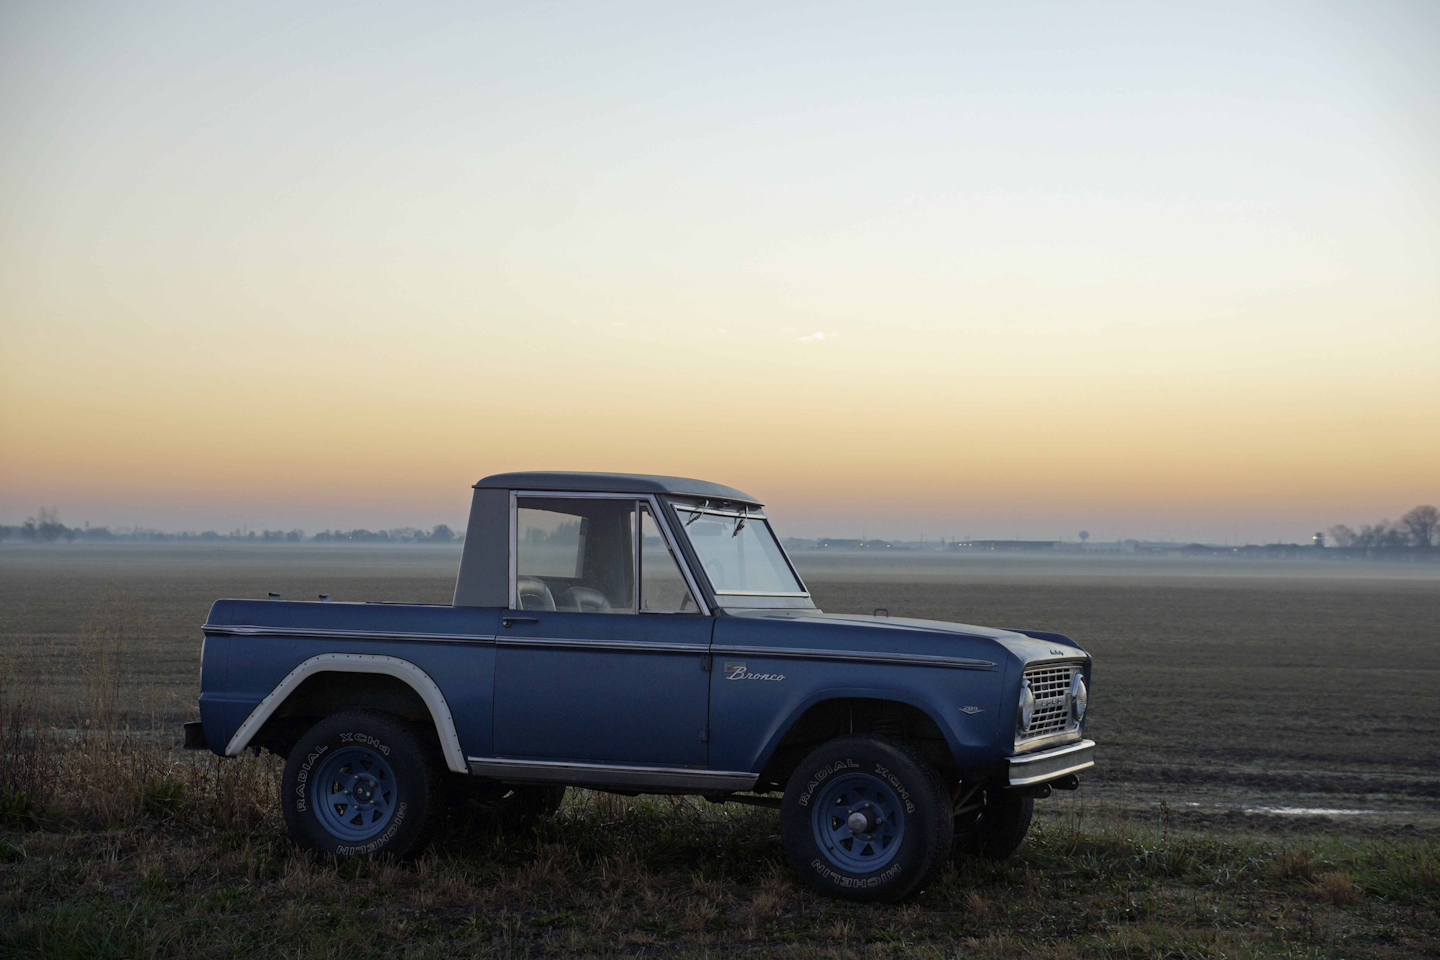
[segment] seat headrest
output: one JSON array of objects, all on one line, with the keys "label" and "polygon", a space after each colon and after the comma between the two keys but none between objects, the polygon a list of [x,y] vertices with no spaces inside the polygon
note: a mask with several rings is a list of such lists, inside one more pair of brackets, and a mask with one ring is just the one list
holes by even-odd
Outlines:
[{"label": "seat headrest", "polygon": [[557,610],[552,593],[544,581],[533,577],[523,576],[517,578],[517,599],[520,609],[525,610],[552,611]]}]

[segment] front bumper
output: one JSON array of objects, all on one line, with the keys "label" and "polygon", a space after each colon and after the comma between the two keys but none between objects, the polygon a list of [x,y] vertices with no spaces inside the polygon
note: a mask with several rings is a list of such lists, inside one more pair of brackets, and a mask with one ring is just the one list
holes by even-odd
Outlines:
[{"label": "front bumper", "polygon": [[1094,751],[1096,744],[1091,740],[1083,740],[1077,743],[1039,752],[1009,758],[1007,774],[1009,787],[1021,787],[1044,783],[1094,767]]}]

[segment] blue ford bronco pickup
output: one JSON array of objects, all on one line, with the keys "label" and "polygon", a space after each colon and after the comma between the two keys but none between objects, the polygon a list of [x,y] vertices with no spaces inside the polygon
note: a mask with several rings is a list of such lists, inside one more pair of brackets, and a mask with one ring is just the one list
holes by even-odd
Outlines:
[{"label": "blue ford bronco pickup", "polygon": [[777,807],[785,853],[799,875],[823,893],[859,900],[895,901],[919,891],[952,853],[1006,858],[1027,833],[1034,800],[1078,785],[1077,774],[1093,765],[1094,742],[1083,738],[1091,657],[1061,634],[885,617],[826,614],[817,609],[754,496],[715,483],[659,476],[537,472],[492,475],[476,485],[453,601],[445,605],[219,599],[204,626],[199,722],[186,726],[186,745],[229,756],[260,747],[286,758],[281,801],[288,828],[301,846],[339,857],[414,854],[432,837],[452,802],[483,803],[529,818],[554,813],[568,786],[626,794],[684,794]]}]

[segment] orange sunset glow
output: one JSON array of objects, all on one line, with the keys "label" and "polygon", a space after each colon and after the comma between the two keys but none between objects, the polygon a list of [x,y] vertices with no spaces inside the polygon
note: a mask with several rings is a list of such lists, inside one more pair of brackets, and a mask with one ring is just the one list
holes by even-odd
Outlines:
[{"label": "orange sunset glow", "polygon": [[1368,4],[1016,5],[681,9],[667,6],[477,9],[238,8],[12,5],[0,13],[0,351],[0,522],[54,506],[65,521],[180,529],[465,523],[469,485],[485,474],[518,469],[616,470],[706,477],[759,495],[787,532],[802,536],[1066,536],[1297,540],[1337,522],[1368,522],[1440,498],[1440,75],[1440,14],[1431,3]]}]

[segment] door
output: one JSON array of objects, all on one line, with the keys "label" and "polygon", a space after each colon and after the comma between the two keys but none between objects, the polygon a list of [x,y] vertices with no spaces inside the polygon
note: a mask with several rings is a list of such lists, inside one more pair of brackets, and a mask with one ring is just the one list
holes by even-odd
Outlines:
[{"label": "door", "polygon": [[645,765],[705,765],[708,759],[707,722],[712,618],[700,612],[695,597],[649,501],[632,497],[516,497],[513,514],[514,588],[511,608],[498,631],[494,699],[494,748],[496,756]]}]

